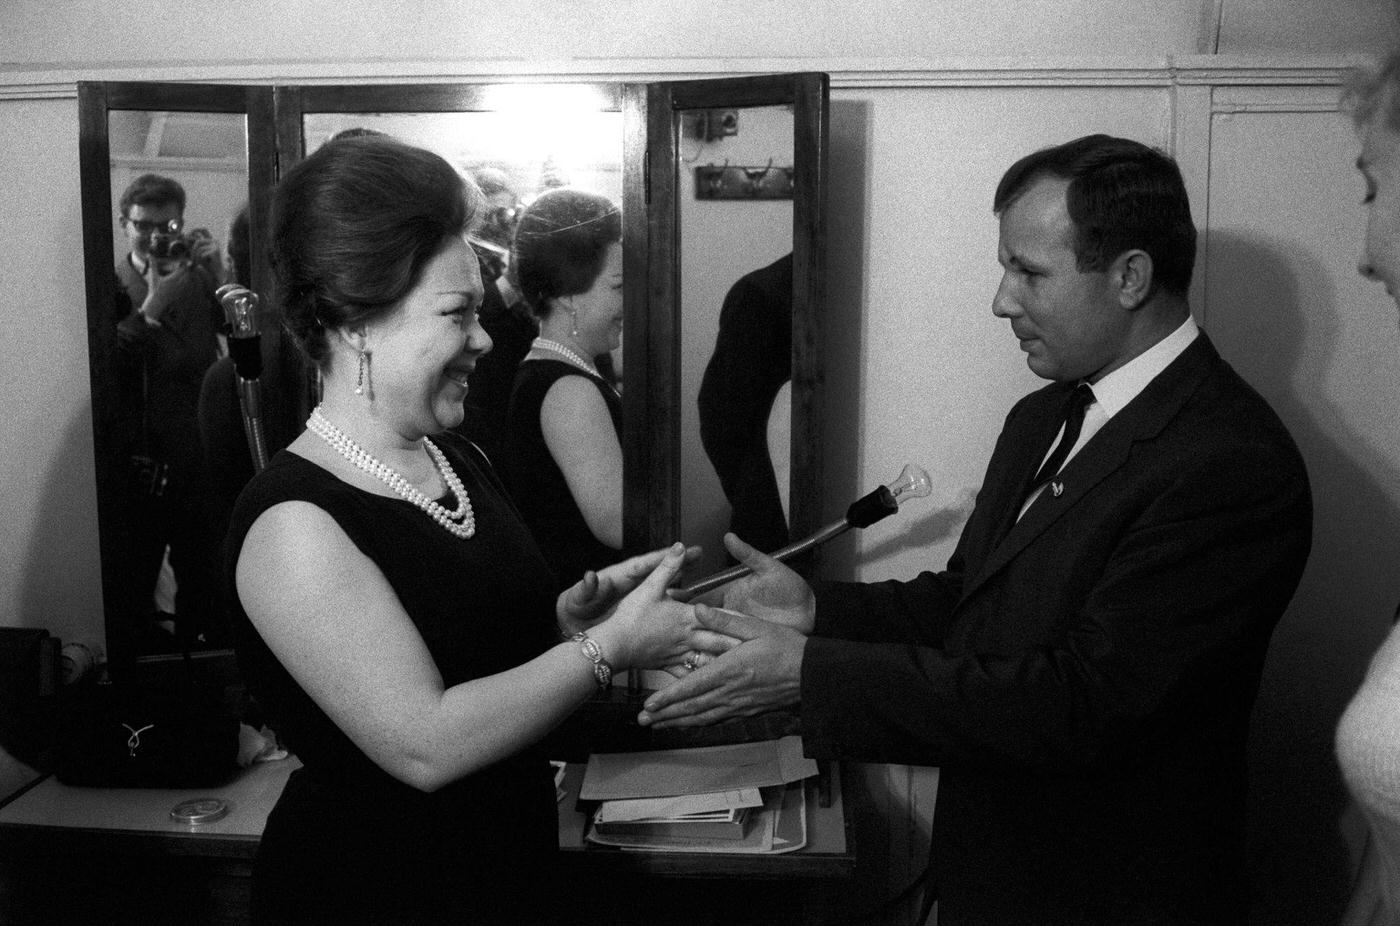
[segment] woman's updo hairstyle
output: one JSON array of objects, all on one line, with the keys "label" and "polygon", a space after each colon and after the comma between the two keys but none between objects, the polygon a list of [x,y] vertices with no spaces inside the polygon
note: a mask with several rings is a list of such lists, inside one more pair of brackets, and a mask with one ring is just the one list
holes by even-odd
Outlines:
[{"label": "woman's updo hairstyle", "polygon": [[546,191],[537,197],[520,216],[513,241],[510,271],[512,281],[537,318],[549,314],[549,299],[585,292],[591,288],[604,267],[609,246],[622,239],[621,212],[606,196],[577,189],[564,187]]},{"label": "woman's updo hairstyle", "polygon": [[451,236],[463,234],[475,213],[480,197],[442,157],[383,135],[332,139],[289,171],[274,191],[269,256],[278,283],[284,323],[306,356],[320,367],[329,357],[328,331],[373,320],[390,310],[417,282],[424,266]]}]

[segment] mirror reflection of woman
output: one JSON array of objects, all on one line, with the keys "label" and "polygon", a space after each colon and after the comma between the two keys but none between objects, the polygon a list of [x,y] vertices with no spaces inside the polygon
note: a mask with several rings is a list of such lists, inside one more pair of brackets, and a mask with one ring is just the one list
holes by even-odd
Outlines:
[{"label": "mirror reflection of woman", "polygon": [[557,815],[552,769],[535,743],[608,681],[609,670],[673,665],[706,641],[689,607],[668,600],[663,590],[685,559],[679,545],[594,573],[555,599],[545,562],[483,455],[448,430],[461,422],[469,372],[491,343],[476,318],[483,291],[476,258],[462,236],[475,206],[459,175],[440,156],[385,138],[363,137],[329,142],[286,174],[275,195],[270,249],[287,326],[322,375],[323,398],[304,430],[241,494],[229,532],[226,582],[233,593],[235,640],[246,682],[272,726],[301,761],[269,817],[253,870],[254,920],[298,923],[555,922]]},{"label": "mirror reflection of woman", "polygon": [[620,345],[623,319],[621,217],[615,205],[604,196],[571,188],[557,188],[541,194],[521,214],[514,241],[511,268],[516,286],[539,321],[540,331],[516,374],[508,415],[506,477],[513,497],[561,583],[615,559],[622,546],[622,501],[621,400],[598,366],[598,360]]}]

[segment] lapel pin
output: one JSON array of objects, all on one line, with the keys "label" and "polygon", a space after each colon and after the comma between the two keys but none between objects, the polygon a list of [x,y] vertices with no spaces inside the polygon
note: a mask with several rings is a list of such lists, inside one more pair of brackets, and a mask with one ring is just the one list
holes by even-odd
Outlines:
[{"label": "lapel pin", "polygon": [[1052,493],[1053,497],[1057,498],[1061,496],[1064,490],[1064,484],[1060,482],[1052,482],[1051,485]]}]

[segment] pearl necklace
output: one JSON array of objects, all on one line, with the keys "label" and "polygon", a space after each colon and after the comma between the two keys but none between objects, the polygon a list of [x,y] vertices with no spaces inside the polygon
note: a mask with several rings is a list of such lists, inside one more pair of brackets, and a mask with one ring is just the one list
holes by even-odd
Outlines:
[{"label": "pearl necklace", "polygon": [[307,427],[358,468],[380,479],[400,496],[421,509],[431,518],[455,536],[462,539],[470,539],[475,533],[474,514],[465,488],[442,451],[425,436],[422,441],[448,488],[458,500],[458,507],[451,512],[410,484],[403,476],[365,451],[323,416],[320,406],[316,406],[307,422]]},{"label": "pearl necklace", "polygon": [[600,376],[595,366],[587,362],[577,353],[561,343],[541,337],[537,337],[531,342],[531,347],[548,350],[558,354],[595,376]]}]

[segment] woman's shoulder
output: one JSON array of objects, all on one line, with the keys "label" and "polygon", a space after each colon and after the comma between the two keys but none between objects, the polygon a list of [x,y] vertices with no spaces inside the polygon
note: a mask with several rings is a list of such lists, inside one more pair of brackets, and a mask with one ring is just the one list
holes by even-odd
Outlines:
[{"label": "woman's shoulder", "polygon": [[320,466],[287,448],[274,453],[267,466],[250,480],[240,494],[234,509],[234,521],[245,521],[249,523],[264,511],[282,502],[303,501],[321,503],[351,489],[347,484]]},{"label": "woman's shoulder", "polygon": [[1356,795],[1366,803],[1375,804],[1380,798],[1389,802],[1392,815],[1400,811],[1400,629],[1393,629],[1374,654],[1365,679],[1351,700],[1338,723],[1335,746],[1344,777]]},{"label": "woman's shoulder", "polygon": [[522,361],[513,388],[512,406],[518,411],[529,404],[555,404],[565,400],[572,406],[603,410],[615,402],[620,410],[620,400],[613,389],[602,378],[589,373],[570,363],[552,359]]},{"label": "woman's shoulder", "polygon": [[578,374],[562,376],[552,382],[545,392],[541,414],[546,418],[553,416],[566,426],[590,425],[596,422],[613,417],[610,398],[611,390],[606,384],[576,370]]}]

